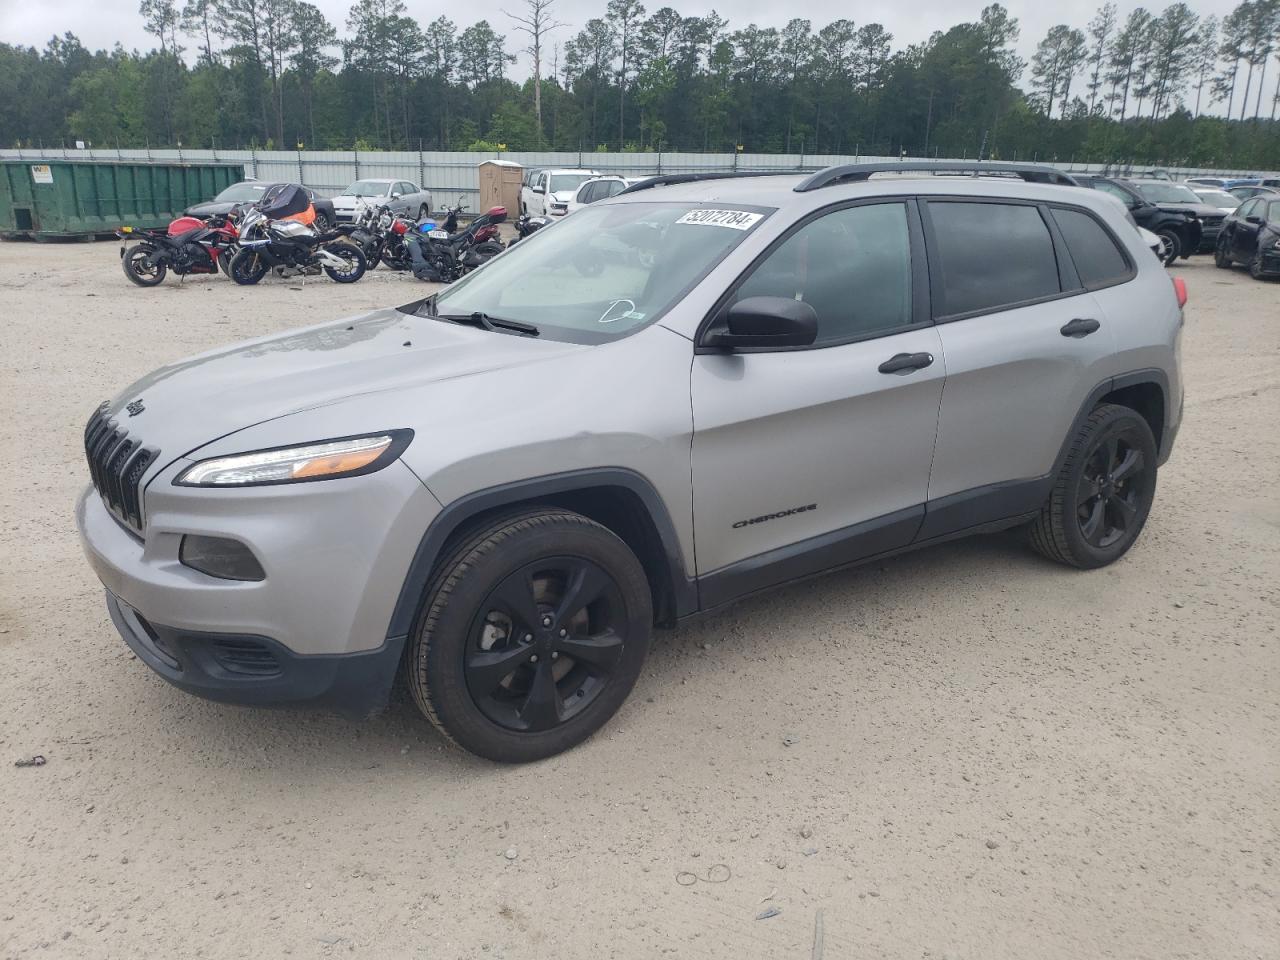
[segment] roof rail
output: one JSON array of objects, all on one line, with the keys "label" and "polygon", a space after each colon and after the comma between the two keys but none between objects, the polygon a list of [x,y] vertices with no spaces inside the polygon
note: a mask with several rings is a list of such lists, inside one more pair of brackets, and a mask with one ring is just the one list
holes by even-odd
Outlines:
[{"label": "roof rail", "polygon": [[619,195],[637,192],[656,187],[704,181],[755,177],[794,175],[795,171],[774,170],[772,171],[736,171],[674,174],[660,175],[642,180],[621,191]]},{"label": "roof rail", "polygon": [[876,173],[928,173],[933,175],[957,173],[999,173],[1017,176],[1027,182],[1073,186],[1078,185],[1073,178],[1051,166],[1010,163],[970,161],[893,161],[889,162],[854,164],[829,167],[811,175],[793,189],[797,192],[805,192],[840,183],[866,181]]}]

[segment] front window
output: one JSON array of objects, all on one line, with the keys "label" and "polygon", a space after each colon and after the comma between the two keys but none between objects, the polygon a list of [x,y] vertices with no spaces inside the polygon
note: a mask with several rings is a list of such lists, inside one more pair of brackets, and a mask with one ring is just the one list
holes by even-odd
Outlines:
[{"label": "front window", "polygon": [[1201,203],[1200,199],[1191,189],[1184,185],[1168,182],[1138,183],[1138,189],[1147,200],[1154,203]]},{"label": "front window", "polygon": [[216,201],[238,203],[256,201],[261,197],[267,185],[260,183],[237,183],[228,187],[217,195]]},{"label": "front window", "polygon": [[347,195],[359,197],[379,197],[388,194],[389,185],[382,182],[363,180],[352,184],[343,192]]},{"label": "front window", "polygon": [[574,191],[587,180],[593,178],[592,174],[555,174],[550,177],[550,189],[552,193]]},{"label": "front window", "polygon": [[552,227],[538,232],[425,303],[419,313],[463,317],[481,313],[497,319],[535,325],[543,336],[585,343],[599,343],[616,339],[650,323],[669,309],[772,211],[766,208],[711,209],[688,203],[638,202],[586,208]]}]

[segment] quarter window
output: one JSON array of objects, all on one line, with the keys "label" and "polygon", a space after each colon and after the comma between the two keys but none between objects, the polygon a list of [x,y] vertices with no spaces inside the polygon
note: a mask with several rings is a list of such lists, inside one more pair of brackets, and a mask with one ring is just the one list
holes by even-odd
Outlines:
[{"label": "quarter window", "polygon": [[934,202],[928,207],[935,234],[941,268],[943,293],[942,314],[948,316],[993,310],[1055,295],[1061,292],[1056,257],[1049,230],[1036,206],[995,203]]},{"label": "quarter window", "polygon": [[819,316],[816,345],[831,344],[890,332],[912,323],[911,258],[906,206],[900,202],[852,207],[830,213],[801,227],[761,262],[736,292],[736,300],[762,296],[792,298],[812,305]]},{"label": "quarter window", "polygon": [[1081,280],[1085,287],[1092,290],[1122,282],[1132,274],[1129,262],[1112,237],[1093,217],[1081,211],[1053,208],[1053,216],[1062,234]]}]

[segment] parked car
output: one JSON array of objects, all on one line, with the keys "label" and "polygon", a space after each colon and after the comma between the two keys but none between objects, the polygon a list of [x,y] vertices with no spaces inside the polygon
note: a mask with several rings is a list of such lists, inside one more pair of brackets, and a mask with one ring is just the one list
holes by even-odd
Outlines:
[{"label": "parked car", "polygon": [[[531,761],[574,746],[603,725],[626,699],[644,664],[652,630],[782,583],[976,532],[1024,526],[1036,551],[1071,568],[1096,569],[1122,558],[1140,535],[1180,424],[1184,392],[1178,359],[1186,285],[1168,277],[1116,204],[1048,167],[906,162],[835,167],[810,175],[656,177],[543,230],[442,291],[414,303],[257,339],[156,370],[93,411],[84,436],[92,481],[75,506],[83,543],[116,627],[141,661],[176,686],[210,698],[251,703],[324,701],[360,713],[383,704],[400,669],[421,711],[462,747],[497,761]],[[1106,602],[1107,579],[1088,580],[1094,602]],[[1002,178],[936,176],[998,169]]]},{"label": "parked car", "polygon": [[421,188],[414,182],[401,179],[358,179],[332,200],[339,223],[354,220],[363,203],[375,207],[386,205],[392,213],[423,219],[430,213],[432,198],[430,191]]},{"label": "parked car", "polygon": [[1219,232],[1226,215],[1220,207],[1202,201],[1188,185],[1171,181],[1148,179],[1131,179],[1128,184],[1140,192],[1144,198],[1165,210],[1188,214],[1198,219],[1202,226],[1200,243],[1190,252],[1197,253],[1213,252]]},{"label": "parked car", "polygon": [[1228,217],[1219,238],[1215,253],[1215,265],[1225,269],[1236,263],[1246,264],[1255,280],[1280,275],[1280,196],[1272,197],[1259,196],[1246,201]]},{"label": "parked car", "polygon": [[1192,189],[1201,202],[1217,207],[1229,213],[1240,205],[1240,199],[1222,189],[1200,186]]},{"label": "parked car", "polygon": [[634,183],[639,182],[638,179],[609,175],[591,178],[580,185],[567,205],[566,214],[570,214],[584,206],[615,196]]},{"label": "parked car", "polygon": [[[213,200],[191,206],[184,211],[185,215],[205,219],[216,216],[225,216],[240,204],[256,204],[267,191],[283,184],[269,181],[247,180],[230,185],[218,194]],[[333,202],[318,196],[313,189],[300,185],[315,210],[314,229],[320,232],[327,230],[336,222]]]},{"label": "parked car", "polygon": [[564,216],[579,186],[585,181],[599,175],[593,170],[547,169],[537,171],[529,185],[521,187],[521,213],[533,216]]},{"label": "parked car", "polygon": [[1207,176],[1186,178],[1185,183],[1192,187],[1203,186],[1209,186],[1224,190],[1228,190],[1240,186],[1257,185],[1262,182],[1260,178],[1254,177],[1218,177]]},{"label": "parked car", "polygon": [[1258,196],[1275,196],[1280,197],[1280,188],[1260,185],[1252,185],[1250,186],[1239,186],[1230,188],[1231,195],[1242,201],[1248,200]]},{"label": "parked car", "polygon": [[1073,175],[1079,185],[1106,193],[1121,201],[1128,210],[1137,224],[1160,236],[1166,247],[1166,264],[1171,264],[1179,258],[1186,259],[1200,247],[1204,224],[1193,214],[1182,211],[1165,209],[1145,197],[1132,182],[1109,177]]}]

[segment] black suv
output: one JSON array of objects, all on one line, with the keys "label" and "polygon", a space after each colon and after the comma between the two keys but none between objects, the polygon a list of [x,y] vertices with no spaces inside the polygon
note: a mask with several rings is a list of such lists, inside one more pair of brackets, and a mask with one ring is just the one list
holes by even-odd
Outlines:
[{"label": "black suv", "polygon": [[[1206,219],[1211,215],[1216,221],[1212,229],[1215,242],[1224,217],[1224,211],[1204,205],[1191,193],[1196,203],[1186,203],[1170,206],[1156,201],[1140,188],[1152,184],[1179,186],[1168,181],[1144,180],[1122,180],[1108,177],[1072,175],[1080,186],[1096,189],[1114,196],[1123,202],[1138,225],[1160,236],[1165,244],[1165,264],[1171,264],[1180,257],[1184,259],[1204,248],[1207,224]],[[1202,207],[1213,212],[1202,219],[1191,207]],[[1206,249],[1213,250],[1213,242]]]},{"label": "black suv", "polygon": [[1215,262],[1218,267],[1228,269],[1237,262],[1246,264],[1255,280],[1280,275],[1280,195],[1272,196],[1261,195],[1246,201],[1227,218],[1215,250]]}]

